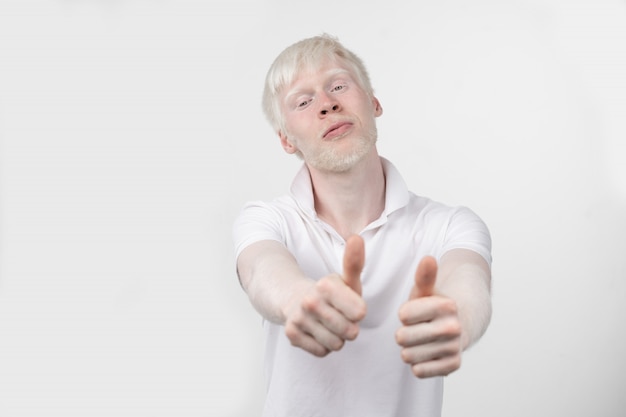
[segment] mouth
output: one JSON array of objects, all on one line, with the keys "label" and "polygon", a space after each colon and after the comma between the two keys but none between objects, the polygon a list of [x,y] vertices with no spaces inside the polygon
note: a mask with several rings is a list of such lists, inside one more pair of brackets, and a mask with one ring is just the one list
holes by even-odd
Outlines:
[{"label": "mouth", "polygon": [[353,124],[350,122],[339,122],[330,126],[330,128],[323,133],[323,139],[328,140],[335,139],[345,134],[351,129]]}]

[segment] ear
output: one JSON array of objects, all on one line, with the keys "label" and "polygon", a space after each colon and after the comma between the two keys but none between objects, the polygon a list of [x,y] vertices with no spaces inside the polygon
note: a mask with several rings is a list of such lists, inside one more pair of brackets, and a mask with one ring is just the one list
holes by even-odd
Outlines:
[{"label": "ear", "polygon": [[375,97],[372,97],[374,108],[375,113],[374,113],[376,118],[382,115],[383,113],[383,109],[381,105],[379,100]]},{"label": "ear", "polygon": [[278,135],[280,139],[281,144],[284,150],[289,154],[293,154],[297,152],[298,150],[296,146],[292,143],[290,142],[288,138],[282,131],[278,131]]}]

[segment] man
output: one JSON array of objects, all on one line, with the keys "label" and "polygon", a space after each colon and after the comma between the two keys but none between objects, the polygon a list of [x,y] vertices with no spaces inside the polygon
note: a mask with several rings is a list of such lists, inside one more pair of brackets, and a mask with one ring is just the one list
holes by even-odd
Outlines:
[{"label": "man", "polygon": [[263,101],[265,112],[287,154],[296,154],[305,162],[293,182],[290,194],[270,202],[248,202],[233,226],[239,278],[253,305],[265,319],[267,394],[264,416],[349,416],[368,417],[437,416],[441,414],[443,377],[459,368],[462,352],[480,338],[490,321],[490,235],[484,223],[467,208],[446,206],[409,192],[394,165],[378,155],[376,120],[383,112],[361,60],[332,37],[325,35],[300,41],[284,50],[275,60],[267,75]]}]

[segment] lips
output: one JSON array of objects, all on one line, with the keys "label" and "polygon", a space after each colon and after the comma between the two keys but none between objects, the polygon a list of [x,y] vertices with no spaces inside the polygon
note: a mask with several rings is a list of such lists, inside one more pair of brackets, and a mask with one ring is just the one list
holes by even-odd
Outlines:
[{"label": "lips", "polygon": [[324,132],[323,137],[325,139],[333,139],[337,137],[342,135],[352,128],[352,123],[348,122],[339,122],[330,126],[330,128]]}]

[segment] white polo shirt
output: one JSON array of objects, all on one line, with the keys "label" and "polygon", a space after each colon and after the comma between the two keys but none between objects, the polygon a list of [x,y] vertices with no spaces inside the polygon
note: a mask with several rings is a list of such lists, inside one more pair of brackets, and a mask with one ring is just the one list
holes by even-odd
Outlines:
[{"label": "white polo shirt", "polygon": [[[443,378],[418,379],[412,374],[409,366],[400,359],[400,348],[395,341],[395,332],[400,326],[397,310],[407,300],[414,282],[413,277],[419,260],[428,254],[438,259],[446,252],[456,248],[470,249],[480,254],[491,265],[491,242],[489,232],[483,221],[468,208],[446,206],[409,192],[397,169],[388,161],[381,158],[386,180],[386,201],[383,213],[360,233],[365,242],[365,265],[361,276],[363,297],[367,305],[367,315],[360,324],[360,333],[356,340],[346,343],[340,351],[318,358],[292,345],[285,335],[284,327],[264,320],[266,338],[265,367],[267,382],[267,395],[263,417],[433,417],[442,414]],[[263,240],[274,240],[282,243],[295,257],[301,269],[311,278],[318,279],[333,272],[341,273],[345,241],[333,228],[316,216],[309,170],[303,165],[292,184],[290,194],[268,202],[251,202],[245,205],[235,223],[233,233],[237,257],[249,244]]]}]

